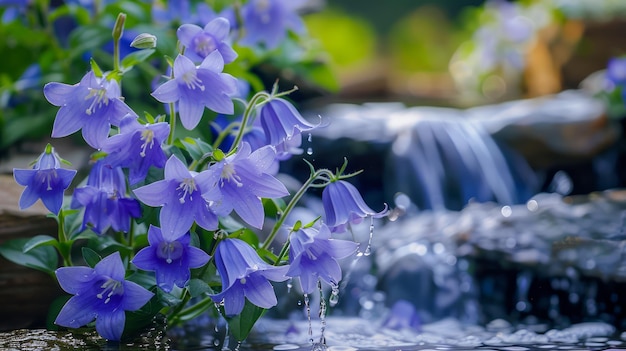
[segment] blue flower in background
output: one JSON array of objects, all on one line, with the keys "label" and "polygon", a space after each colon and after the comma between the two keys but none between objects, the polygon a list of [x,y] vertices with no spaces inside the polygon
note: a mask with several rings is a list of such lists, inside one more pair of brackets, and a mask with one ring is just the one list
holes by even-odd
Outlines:
[{"label": "blue flower in background", "polygon": [[206,199],[202,196],[217,182],[212,173],[205,171],[200,173],[190,172],[184,164],[177,157],[172,155],[166,163],[165,168],[164,179],[133,190],[139,200],[150,206],[157,207],[162,206],[159,219],[163,236],[166,240],[171,241],[175,240],[189,231],[194,221],[201,227],[207,230],[215,230],[219,227],[216,214],[210,209],[209,205],[212,200],[210,198]]},{"label": "blue flower in background", "polygon": [[121,99],[120,87],[116,81],[97,77],[91,70],[82,79],[78,84],[72,85],[55,82],[49,83],[44,86],[44,94],[47,100],[52,104],[60,107],[53,124],[52,138],[64,137],[82,129],[83,138],[92,147],[99,149],[103,146],[108,136],[111,125],[118,126],[124,116],[128,114],[137,116]]},{"label": "blue flower in background", "polygon": [[8,23],[13,21],[17,19],[22,16],[25,16],[29,5],[31,4],[32,0],[0,0],[0,9],[4,8],[4,12],[2,14],[2,23]]},{"label": "blue flower in background", "polygon": [[286,274],[291,277],[299,277],[303,293],[309,294],[317,290],[317,281],[320,279],[330,285],[337,287],[342,277],[342,273],[341,268],[337,260],[350,256],[356,251],[358,244],[352,241],[340,240],[331,239],[331,233],[329,228],[325,224],[321,224],[319,228],[311,227],[298,229],[290,235],[290,252],[289,256],[290,264],[290,268]]},{"label": "blue flower in background", "polygon": [[264,44],[265,48],[270,49],[276,48],[287,36],[287,31],[290,30],[297,33],[302,33],[305,28],[301,18],[297,13],[297,9],[306,1],[300,0],[250,0],[241,9],[244,31],[244,35],[240,42],[241,45],[248,46],[254,46],[260,44]]},{"label": "blue flower in background", "polygon": [[168,137],[170,130],[169,124],[162,122],[144,125],[140,124],[134,116],[128,116],[120,122],[120,133],[113,136],[107,140],[102,149],[104,151],[108,153],[107,160],[114,167],[121,166],[129,169],[129,183],[132,185],[144,180],[151,166],[159,168],[163,168],[167,159],[161,145]]},{"label": "blue flower in background", "polygon": [[324,221],[332,231],[338,233],[346,231],[347,224],[357,224],[361,222],[364,217],[371,216],[377,218],[385,216],[388,213],[386,205],[382,211],[377,213],[368,206],[364,201],[358,190],[351,184],[343,180],[337,180],[328,184],[324,189],[322,193],[322,199],[324,211]]},{"label": "blue flower in background", "polygon": [[279,198],[290,194],[282,183],[266,171],[274,163],[275,151],[273,147],[267,145],[251,153],[250,144],[243,142],[236,153],[210,166],[206,172],[212,174],[211,178],[217,180],[205,196],[214,202],[212,209],[221,216],[226,216],[234,210],[245,222],[257,228],[262,228],[265,215],[261,198]]},{"label": "blue flower in background", "polygon": [[399,300],[395,302],[383,323],[383,327],[395,330],[411,329],[410,330],[420,331],[421,327],[421,322],[415,306],[407,300]]},{"label": "blue flower in background", "polygon": [[267,139],[268,144],[276,146],[288,140],[290,140],[302,132],[310,130],[316,127],[316,126],[306,121],[292,104],[286,100],[281,98],[272,98],[262,105],[259,112],[259,118]]},{"label": "blue flower in background", "polygon": [[615,86],[623,87],[626,83],[626,58],[622,57],[617,58],[611,58],[607,65],[606,72],[606,76],[607,80]]},{"label": "blue flower in background", "polygon": [[85,187],[78,188],[74,191],[71,208],[77,208],[84,207],[85,211],[83,221],[82,230],[88,227],[98,234],[104,234],[111,226],[115,231],[128,232],[130,229],[130,224],[131,218],[138,218],[142,215],[140,205],[136,199],[127,197],[127,191],[124,173],[121,168],[110,166],[106,158],[95,163],[90,172],[87,183]]},{"label": "blue flower in background", "polygon": [[132,261],[138,268],[148,271],[155,271],[157,286],[166,292],[170,292],[175,285],[181,288],[187,284],[190,278],[190,268],[197,268],[206,264],[209,260],[210,256],[200,249],[190,245],[190,234],[187,233],[175,240],[165,240],[160,229],[151,225],[148,231],[148,236],[149,246],[144,248],[138,252]]},{"label": "blue flower in background", "polygon": [[125,269],[118,251],[101,260],[94,268],[84,267],[63,267],[56,270],[56,276],[62,289],[68,293],[73,295],[63,307],[55,320],[55,324],[66,327],[77,328],[96,320],[96,331],[103,337],[109,340],[120,340],[122,335],[125,323],[125,311],[134,311],[139,309],[149,301],[154,294],[135,283],[125,280]]},{"label": "blue flower in background", "polygon": [[234,106],[230,97],[238,92],[236,80],[233,76],[223,73],[224,61],[219,51],[212,51],[197,68],[190,59],[179,54],[174,63],[174,79],[167,81],[156,89],[151,95],[159,101],[165,103],[178,102],[178,109],[181,121],[184,127],[189,130],[197,126],[203,114],[205,106],[218,113],[230,114],[234,113]]},{"label": "blue flower in background", "polygon": [[219,294],[211,295],[212,299],[217,303],[223,303],[226,316],[238,315],[242,311],[246,298],[253,304],[259,307],[269,309],[277,304],[276,296],[270,281],[280,282],[289,279],[285,275],[289,266],[273,266],[266,263],[259,257],[254,249],[247,243],[239,239],[223,239],[217,246],[214,258],[216,266],[222,282],[222,290]]},{"label": "blue flower in background", "polygon": [[21,185],[26,187],[21,195],[19,202],[20,209],[25,209],[32,206],[39,198],[48,210],[53,213],[58,215],[62,205],[64,192],[69,186],[77,172],[76,170],[69,170],[60,168],[60,159],[52,147],[48,144],[45,151],[41,154],[32,169],[14,169],[13,174],[16,182]]},{"label": "blue flower in background", "polygon": [[230,63],[236,59],[237,54],[226,41],[230,32],[230,24],[228,20],[222,17],[219,17],[209,22],[203,29],[195,24],[184,24],[177,29],[177,36],[179,40],[186,48],[185,55],[195,62],[199,62],[205,59],[208,55],[214,51],[219,51],[225,63]]}]

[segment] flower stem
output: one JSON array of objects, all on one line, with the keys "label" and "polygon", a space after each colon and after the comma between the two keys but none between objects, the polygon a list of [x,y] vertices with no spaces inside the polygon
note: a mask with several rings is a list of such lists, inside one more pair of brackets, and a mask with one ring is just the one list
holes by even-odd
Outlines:
[{"label": "flower stem", "polygon": [[251,115],[253,111],[261,101],[263,98],[266,102],[270,97],[266,92],[262,91],[254,95],[246,107],[242,119],[241,125],[237,135],[231,146],[230,150],[225,154],[231,154],[237,148],[243,137],[245,133],[245,129],[247,125]]},{"label": "flower stem", "polygon": [[271,231],[266,240],[261,247],[267,250],[275,238],[280,228],[284,223],[288,215],[293,209],[308,189],[314,185],[315,181],[324,175],[330,178],[332,177],[332,173],[326,169],[320,169],[312,173],[308,179],[294,195],[277,221]]}]

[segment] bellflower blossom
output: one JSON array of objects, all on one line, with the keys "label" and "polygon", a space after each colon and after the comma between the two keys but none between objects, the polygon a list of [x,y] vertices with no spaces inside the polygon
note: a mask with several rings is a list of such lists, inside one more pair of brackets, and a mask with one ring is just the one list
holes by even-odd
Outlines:
[{"label": "bellflower blossom", "polygon": [[107,140],[102,149],[109,154],[107,157],[108,162],[114,167],[121,166],[129,169],[129,183],[132,185],[144,180],[151,166],[159,168],[163,168],[167,159],[165,153],[161,147],[162,143],[166,140],[169,134],[170,130],[169,124],[162,122],[144,125],[140,124],[134,116],[127,116],[120,122],[120,133],[113,136]]},{"label": "bellflower blossom", "polygon": [[49,102],[56,106],[60,106],[53,125],[52,138],[65,137],[81,129],[84,140],[91,146],[97,149],[101,148],[108,136],[111,125],[118,126],[123,117],[128,114],[137,115],[122,101],[120,88],[117,81],[96,77],[93,71],[89,71],[78,84],[71,85],[55,82],[49,83],[44,86],[44,95]]},{"label": "bellflower blossom", "polygon": [[177,36],[180,42],[186,47],[185,56],[189,57],[192,61],[197,62],[203,61],[208,55],[214,51],[219,51],[225,63],[230,63],[236,59],[237,54],[226,41],[228,38],[230,30],[230,23],[226,18],[218,17],[207,23],[204,29],[194,24],[184,24],[177,29]]},{"label": "bellflower blossom", "polygon": [[358,244],[352,241],[331,239],[331,231],[323,222],[318,228],[312,227],[301,228],[293,232],[290,237],[290,267],[286,275],[292,277],[299,277],[300,282],[303,292],[307,294],[314,292],[317,288],[317,282],[319,278],[331,286],[337,286],[342,277],[342,273],[341,268],[337,260],[348,256],[352,254],[356,251]]},{"label": "bellflower blossom", "polygon": [[173,241],[185,234],[191,227],[194,221],[201,227],[207,230],[216,230],[218,226],[217,216],[210,208],[211,198],[206,199],[202,196],[216,183],[213,174],[207,171],[199,173],[189,171],[185,165],[174,154],[166,161],[164,179],[135,189],[134,192],[138,199],[149,206],[158,207],[162,206],[159,219],[164,240]]},{"label": "bellflower blossom", "polygon": [[250,0],[243,6],[241,10],[244,29],[244,35],[240,42],[241,45],[248,46],[253,46],[263,43],[267,49],[276,48],[287,36],[287,31],[291,30],[297,33],[302,33],[305,28],[302,20],[297,13],[297,9],[306,1],[300,0]]},{"label": "bellflower blossom", "polygon": [[75,189],[71,207],[76,208],[85,207],[82,229],[89,227],[95,232],[102,235],[110,226],[116,231],[129,232],[131,218],[138,218],[142,215],[140,205],[136,199],[127,197],[127,189],[124,174],[121,168],[117,167],[111,167],[105,158],[96,162],[90,172],[86,186]]},{"label": "bellflower blossom", "polygon": [[197,68],[187,56],[178,55],[174,63],[174,78],[159,86],[151,95],[159,101],[165,103],[178,102],[178,109],[181,121],[184,127],[189,130],[197,126],[203,114],[205,106],[218,113],[231,114],[235,111],[231,96],[237,93],[237,83],[235,77],[222,72],[224,65],[224,61],[219,51],[215,50],[208,55]]},{"label": "bellflower blossom", "polygon": [[134,311],[139,309],[155,295],[136,283],[125,280],[125,269],[118,251],[104,258],[92,268],[75,266],[58,268],[55,273],[58,281],[62,289],[73,296],[66,302],[55,320],[55,324],[66,327],[77,328],[96,320],[96,330],[103,337],[109,340],[120,340],[123,332],[125,321],[125,311]]},{"label": "bellflower blossom", "polygon": [[170,292],[174,285],[183,288],[188,282],[190,278],[190,268],[197,268],[206,264],[211,257],[200,249],[190,245],[190,234],[186,233],[175,240],[166,240],[163,236],[160,228],[151,225],[148,231],[148,236],[149,246],[144,248],[137,253],[132,261],[138,268],[148,271],[155,271],[157,286],[166,292]]},{"label": "bellflower blossom", "polygon": [[343,180],[336,180],[329,183],[324,189],[322,193],[322,200],[324,211],[324,222],[330,227],[332,232],[342,233],[346,231],[346,227],[348,223],[357,224],[361,222],[364,217],[371,216],[378,218],[387,215],[387,207],[378,213],[371,209],[364,201],[358,190],[351,184]]},{"label": "bellflower blossom", "polygon": [[259,118],[267,139],[267,143],[271,145],[277,146],[282,143],[291,139],[305,131],[308,131],[318,126],[311,124],[305,120],[293,105],[285,99],[273,97],[261,106],[259,112]]},{"label": "bellflower blossom", "polygon": [[247,243],[239,239],[223,239],[217,246],[214,258],[217,270],[220,275],[222,284],[222,292],[211,296],[216,303],[223,303],[226,316],[238,315],[243,309],[246,297],[253,304],[259,307],[269,309],[277,304],[276,296],[270,281],[281,282],[289,278],[285,275],[289,266],[274,266],[266,263],[259,257],[254,249]]},{"label": "bellflower blossom", "polygon": [[26,187],[21,195],[19,202],[20,209],[25,209],[32,206],[39,198],[48,210],[54,214],[58,215],[62,206],[64,192],[69,186],[77,172],[76,170],[69,170],[60,168],[60,159],[52,147],[48,144],[45,150],[39,157],[32,169],[13,169],[14,180],[19,184]]},{"label": "bellflower blossom", "polygon": [[216,183],[206,195],[208,200],[214,200],[212,208],[219,215],[226,216],[234,210],[245,222],[257,228],[262,228],[265,216],[261,198],[279,198],[290,194],[283,184],[266,171],[273,165],[275,157],[274,147],[266,146],[252,152],[249,143],[242,142],[238,152],[212,165],[206,172],[212,174],[212,179],[216,179]]},{"label": "bellflower blossom", "polygon": [[623,97],[626,97],[626,89],[624,89],[626,86],[626,57],[619,57],[617,58],[611,58],[607,64],[606,73],[606,78],[611,86],[610,88],[620,87],[622,90]]}]

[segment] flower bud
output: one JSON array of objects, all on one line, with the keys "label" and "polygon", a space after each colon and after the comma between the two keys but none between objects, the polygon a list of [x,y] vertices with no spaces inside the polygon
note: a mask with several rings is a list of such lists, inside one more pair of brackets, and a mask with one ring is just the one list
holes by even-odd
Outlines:
[{"label": "flower bud", "polygon": [[157,37],[151,34],[147,33],[141,33],[134,38],[130,45],[132,47],[139,49],[150,49],[156,47],[157,43]]},{"label": "flower bud", "polygon": [[114,26],[113,29],[112,34],[113,38],[115,41],[119,41],[123,33],[125,20],[127,15],[123,13],[119,13]]}]

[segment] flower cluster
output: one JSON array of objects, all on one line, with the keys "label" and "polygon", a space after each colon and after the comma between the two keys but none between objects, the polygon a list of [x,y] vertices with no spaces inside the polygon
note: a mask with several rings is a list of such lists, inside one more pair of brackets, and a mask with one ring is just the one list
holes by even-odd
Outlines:
[{"label": "flower cluster", "polygon": [[[279,303],[273,283],[297,279],[304,294],[313,293],[321,281],[336,289],[343,275],[339,260],[354,254],[360,245],[341,234],[366,217],[383,217],[387,209],[377,213],[365,204],[357,189],[345,180],[355,174],[343,174],[346,163],[336,173],[310,165],[311,175],[296,192],[290,192],[277,175],[279,162],[299,153],[303,133],[320,126],[303,118],[284,92],[259,90],[247,96],[240,88],[242,82],[224,70],[237,59],[236,45],[258,45],[267,49],[278,45],[289,30],[300,31],[303,24],[293,9],[295,2],[280,0],[251,0],[240,9],[242,21],[235,26],[227,17],[215,17],[202,27],[192,23],[182,24],[176,32],[181,46],[158,85],[151,92],[156,107],[167,106],[165,115],[137,114],[122,92],[124,74],[133,67],[122,65],[114,54],[114,70],[105,72],[92,60],[92,69],[75,85],[53,82],[44,86],[44,95],[51,104],[59,107],[51,137],[64,137],[81,131],[86,144],[95,149],[87,180],[77,185],[65,204],[63,195],[78,172],[62,168],[60,158],[49,145],[31,169],[14,169],[15,180],[25,187],[19,206],[26,209],[40,199],[60,223],[58,237],[31,243],[31,247],[54,246],[63,260],[63,267],[53,270],[62,289],[72,296],[59,312],[55,322],[61,326],[73,328],[93,324],[100,335],[108,340],[121,340],[129,312],[149,318],[160,312],[172,323],[184,321],[206,310],[224,316],[238,339],[244,338],[261,314],[242,320],[233,319],[246,311],[270,309]],[[311,187],[323,188],[323,213],[312,223],[286,226],[285,219]],[[212,139],[199,138],[221,114],[231,116],[232,123],[214,132]],[[148,50],[157,38],[144,33],[134,41],[141,50]],[[113,29],[117,54],[125,18],[121,13]],[[71,255],[72,247],[85,243],[82,261]],[[153,51],[139,51],[134,64],[151,64],[137,59],[150,57]],[[290,236],[283,242],[277,242],[277,232],[286,229]],[[276,221],[270,229],[266,219],[270,212]],[[236,102],[243,99],[244,112],[240,112]]]}]

